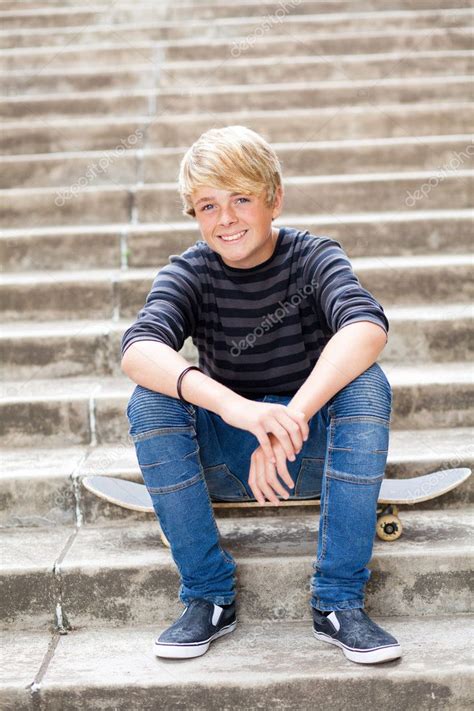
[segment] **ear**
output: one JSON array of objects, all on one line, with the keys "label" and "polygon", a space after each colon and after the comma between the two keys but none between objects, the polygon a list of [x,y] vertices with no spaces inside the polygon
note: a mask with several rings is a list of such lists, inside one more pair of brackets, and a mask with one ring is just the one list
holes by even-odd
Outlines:
[{"label": "ear", "polygon": [[276,188],[274,202],[272,212],[272,220],[279,216],[281,212],[283,201],[284,193],[283,188],[281,185]]}]

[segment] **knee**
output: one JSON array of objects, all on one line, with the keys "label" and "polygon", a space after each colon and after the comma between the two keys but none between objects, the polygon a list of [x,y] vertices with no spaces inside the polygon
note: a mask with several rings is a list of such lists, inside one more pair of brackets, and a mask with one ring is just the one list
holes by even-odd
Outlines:
[{"label": "knee", "polygon": [[382,418],[389,421],[391,416],[393,394],[391,386],[384,372],[378,363],[373,363],[370,367],[349,383],[335,395],[331,403],[331,407],[336,416],[373,416]]},{"label": "knee", "polygon": [[128,402],[126,414],[130,424],[130,435],[141,433],[161,427],[180,426],[189,426],[191,416],[191,412],[181,400],[149,389],[137,384]]}]

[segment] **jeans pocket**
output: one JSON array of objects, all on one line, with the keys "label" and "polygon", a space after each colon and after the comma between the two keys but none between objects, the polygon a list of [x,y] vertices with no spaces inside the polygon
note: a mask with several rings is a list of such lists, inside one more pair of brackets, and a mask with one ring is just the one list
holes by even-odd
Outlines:
[{"label": "jeans pocket", "polygon": [[296,477],[294,494],[291,494],[291,498],[316,498],[320,497],[322,489],[322,483],[324,467],[324,458],[304,457],[301,463],[300,468]]},{"label": "jeans pocket", "polygon": [[204,475],[208,488],[210,496],[212,500],[231,501],[240,501],[251,500],[242,482],[229,469],[225,463],[205,468]]}]

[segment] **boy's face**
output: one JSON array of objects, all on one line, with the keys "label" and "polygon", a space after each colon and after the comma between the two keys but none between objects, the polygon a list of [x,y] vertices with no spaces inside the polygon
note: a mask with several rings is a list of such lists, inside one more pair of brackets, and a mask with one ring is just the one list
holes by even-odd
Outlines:
[{"label": "boy's face", "polygon": [[[272,256],[279,230],[272,226],[272,219],[280,215],[283,192],[280,186],[277,190],[273,207],[266,206],[263,195],[259,196],[222,190],[211,187],[204,187],[194,191],[192,200],[202,237],[213,251],[217,252],[228,266],[245,269],[258,265]],[[223,237],[236,235],[242,231],[246,233],[234,241],[225,241]]]}]

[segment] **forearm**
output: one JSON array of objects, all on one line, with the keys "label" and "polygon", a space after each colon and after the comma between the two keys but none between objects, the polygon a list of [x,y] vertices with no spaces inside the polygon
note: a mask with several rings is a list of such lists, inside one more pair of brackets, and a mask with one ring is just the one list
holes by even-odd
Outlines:
[{"label": "forearm", "polygon": [[[121,362],[122,371],[134,382],[144,387],[178,399],[177,382],[179,376],[185,368],[191,365],[188,361],[168,345],[154,341],[141,341],[133,343],[126,351]],[[245,399],[235,393],[230,389],[201,372],[196,370],[190,370],[184,377],[181,384],[181,391],[184,398],[191,403],[209,410],[220,415],[223,407],[234,399]]]},{"label": "forearm", "polygon": [[344,327],[332,336],[321,353],[317,362],[309,376],[293,397],[287,406],[304,412],[308,420],[326,404],[335,394],[368,368],[375,362],[386,344],[386,334],[380,326],[371,322],[355,322]]}]

